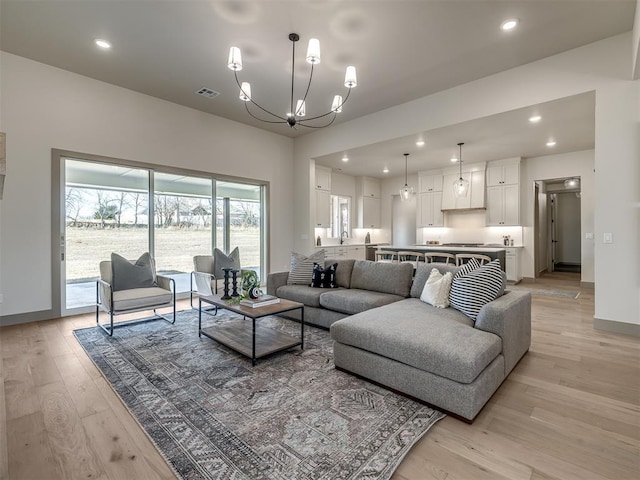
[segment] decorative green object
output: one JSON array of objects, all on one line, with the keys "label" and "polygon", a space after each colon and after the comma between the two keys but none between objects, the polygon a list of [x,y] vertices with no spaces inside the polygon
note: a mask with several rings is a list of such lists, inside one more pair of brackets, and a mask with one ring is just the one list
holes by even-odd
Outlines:
[{"label": "decorative green object", "polygon": [[238,304],[242,299],[251,298],[256,298],[264,293],[260,289],[260,280],[255,270],[243,270],[241,276],[241,294],[227,303]]}]

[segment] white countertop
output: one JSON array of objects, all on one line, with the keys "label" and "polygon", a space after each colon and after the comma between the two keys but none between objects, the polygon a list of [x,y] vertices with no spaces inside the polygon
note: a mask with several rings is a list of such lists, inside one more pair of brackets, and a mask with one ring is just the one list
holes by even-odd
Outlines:
[{"label": "white countertop", "polygon": [[413,245],[409,246],[403,245],[386,245],[385,249],[415,251],[442,251],[447,252],[447,251],[470,252],[490,252],[495,253],[503,251],[507,248],[512,248],[510,247],[484,247],[480,246],[476,247],[462,247],[454,246],[432,245]]},{"label": "white countertop", "polygon": [[367,243],[369,244],[361,243],[345,243],[341,245],[339,244],[334,244],[317,246],[314,248],[319,249],[323,248],[342,247],[352,247],[369,246],[373,247],[385,245],[389,245],[386,243]]}]

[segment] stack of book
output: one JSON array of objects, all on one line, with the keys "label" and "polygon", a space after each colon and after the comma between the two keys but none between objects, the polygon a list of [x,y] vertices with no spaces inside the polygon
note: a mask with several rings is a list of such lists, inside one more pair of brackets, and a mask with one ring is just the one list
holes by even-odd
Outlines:
[{"label": "stack of book", "polygon": [[281,299],[272,295],[262,295],[255,299],[247,298],[240,301],[240,305],[255,308],[279,303]]}]

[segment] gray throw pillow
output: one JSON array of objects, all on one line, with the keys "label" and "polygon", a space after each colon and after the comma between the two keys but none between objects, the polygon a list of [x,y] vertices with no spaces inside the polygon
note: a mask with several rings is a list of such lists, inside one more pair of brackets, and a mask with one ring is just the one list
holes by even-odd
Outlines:
[{"label": "gray throw pillow", "polygon": [[292,251],[291,258],[291,266],[287,282],[288,285],[310,285],[313,273],[314,263],[324,264],[325,254],[325,250],[321,249],[308,257]]},{"label": "gray throw pillow", "polygon": [[149,253],[147,252],[138,258],[134,264],[125,258],[115,253],[111,253],[112,281],[112,285],[113,291],[127,290],[137,288],[144,288],[156,286],[153,265],[153,261]]},{"label": "gray throw pillow", "polygon": [[240,258],[239,249],[237,246],[228,256],[218,248],[214,249],[214,270],[213,275],[218,279],[224,278],[224,273],[223,268],[232,268],[237,270],[241,270],[240,263]]}]

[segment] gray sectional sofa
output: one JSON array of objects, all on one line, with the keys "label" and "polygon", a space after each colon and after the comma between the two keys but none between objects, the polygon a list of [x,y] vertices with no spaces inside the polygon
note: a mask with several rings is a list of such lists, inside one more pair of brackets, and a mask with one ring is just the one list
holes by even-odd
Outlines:
[{"label": "gray sectional sofa", "polygon": [[[439,309],[420,301],[420,295],[432,268],[455,273],[458,267],[435,263],[419,265],[412,280],[413,268],[408,264],[378,264],[373,261],[338,261],[338,289],[320,289],[299,285],[286,285],[287,272],[270,274],[267,283],[268,293],[305,303],[305,321],[330,329],[334,344],[334,361],[336,368],[358,375],[454,414],[466,421],[472,421],[529,348],[531,341],[531,298],[528,292],[508,291],[482,308],[475,322],[454,308]],[[328,266],[336,261],[326,260]]]}]

